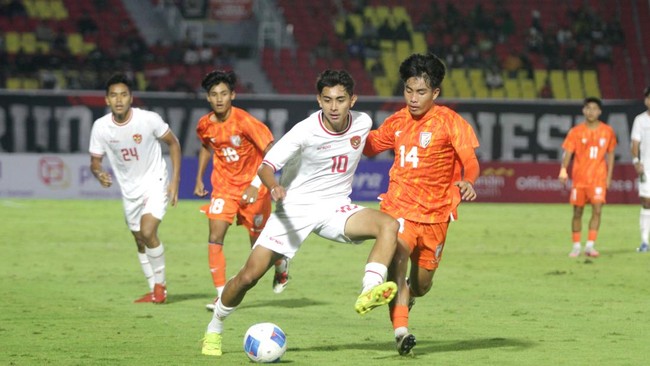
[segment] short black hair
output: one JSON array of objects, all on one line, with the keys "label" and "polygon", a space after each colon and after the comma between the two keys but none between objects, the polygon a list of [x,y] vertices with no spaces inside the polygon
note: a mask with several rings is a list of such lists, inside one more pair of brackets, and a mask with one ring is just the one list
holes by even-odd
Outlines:
[{"label": "short black hair", "polygon": [[316,86],[318,93],[320,95],[325,87],[333,87],[337,85],[340,85],[344,87],[346,91],[350,96],[354,95],[354,86],[355,82],[351,76],[347,71],[343,70],[335,70],[327,69],[320,73],[317,79]]},{"label": "short black hair", "polygon": [[201,83],[202,88],[209,93],[213,86],[217,85],[221,83],[225,83],[228,87],[231,92],[234,91],[237,80],[236,74],[232,71],[217,70],[213,70],[204,77]]},{"label": "short black hair", "polygon": [[650,86],[647,86],[644,90],[644,97],[648,97],[650,94]]},{"label": "short black hair", "polygon": [[123,73],[115,73],[106,81],[105,86],[106,94],[108,95],[109,90],[112,85],[119,84],[121,83],[126,85],[129,90],[129,92],[131,92],[133,84],[131,80]]},{"label": "short black hair", "polygon": [[602,108],[602,100],[596,97],[588,97],[584,99],[583,106],[585,106],[589,103],[594,103],[598,105],[601,110]]},{"label": "short black hair", "polygon": [[424,54],[413,54],[404,60],[399,67],[399,72],[402,82],[406,84],[407,80],[412,77],[423,78],[431,89],[439,88],[443,82],[446,72],[446,67],[439,57],[432,53]]}]

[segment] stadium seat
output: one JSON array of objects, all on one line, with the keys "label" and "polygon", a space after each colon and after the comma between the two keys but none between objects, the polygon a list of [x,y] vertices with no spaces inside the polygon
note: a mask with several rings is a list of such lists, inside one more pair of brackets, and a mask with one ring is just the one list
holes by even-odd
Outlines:
[{"label": "stadium seat", "polygon": [[418,53],[423,54],[427,53],[428,47],[426,41],[426,39],[424,33],[420,32],[412,32],[413,53]]},{"label": "stadium seat", "polygon": [[569,99],[584,99],[585,95],[584,96],[583,84],[579,70],[566,70],[566,77],[568,89],[568,95]]},{"label": "stadium seat", "polygon": [[36,37],[35,33],[31,32],[26,32],[21,34],[21,44],[22,48],[26,54],[30,54],[30,55],[35,53],[37,49],[37,44]]},{"label": "stadium seat", "polygon": [[551,88],[555,99],[568,99],[568,95],[564,71],[560,70],[551,70],[550,73]]},{"label": "stadium seat", "polygon": [[586,95],[601,98],[601,94],[600,89],[598,83],[597,75],[595,70],[584,70],[582,73],[582,77],[584,85],[585,93]]},{"label": "stadium seat", "polygon": [[19,33],[10,31],[5,33],[5,48],[8,54],[14,54],[18,53],[21,48],[21,37]]}]

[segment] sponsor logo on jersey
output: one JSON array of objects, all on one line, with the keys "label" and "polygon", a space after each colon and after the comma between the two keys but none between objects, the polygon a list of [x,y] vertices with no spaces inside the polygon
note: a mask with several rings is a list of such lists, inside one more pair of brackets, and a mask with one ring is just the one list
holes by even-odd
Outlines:
[{"label": "sponsor logo on jersey", "polygon": [[134,134],[133,136],[133,140],[138,144],[140,144],[142,141],[142,135],[140,134]]},{"label": "sponsor logo on jersey", "polygon": [[241,137],[238,135],[234,135],[230,137],[230,140],[233,146],[237,147],[241,146]]},{"label": "sponsor logo on jersey", "polygon": [[328,145],[323,145],[318,147],[317,149],[318,151],[322,150],[326,150],[331,148],[331,144],[326,144]]},{"label": "sponsor logo on jersey", "polygon": [[361,143],[361,137],[359,136],[353,136],[350,140],[351,145],[355,150],[358,149]]},{"label": "sponsor logo on jersey", "polygon": [[432,133],[430,132],[421,132],[419,138],[420,147],[425,148],[431,143],[432,135]]}]

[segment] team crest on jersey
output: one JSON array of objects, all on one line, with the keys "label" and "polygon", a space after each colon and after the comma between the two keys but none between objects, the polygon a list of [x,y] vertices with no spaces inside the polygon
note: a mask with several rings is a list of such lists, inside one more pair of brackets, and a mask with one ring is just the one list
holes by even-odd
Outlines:
[{"label": "team crest on jersey", "polygon": [[133,136],[133,140],[138,144],[140,144],[142,140],[142,135],[140,134],[134,134]]},{"label": "team crest on jersey", "polygon": [[233,135],[235,136],[231,136],[230,139],[231,143],[236,147],[242,146],[241,145],[241,137],[238,135]]},{"label": "team crest on jersey", "polygon": [[421,132],[419,138],[420,147],[425,148],[431,143],[432,137],[432,133],[430,132]]},{"label": "team crest on jersey", "polygon": [[361,137],[359,136],[353,136],[350,140],[351,145],[355,150],[358,149],[361,143]]},{"label": "team crest on jersey", "polygon": [[587,139],[586,138],[582,138],[581,142],[584,144],[588,143],[587,142]]},{"label": "team crest on jersey", "polygon": [[604,147],[606,143],[606,138],[601,138],[600,137],[599,142],[600,147]]}]

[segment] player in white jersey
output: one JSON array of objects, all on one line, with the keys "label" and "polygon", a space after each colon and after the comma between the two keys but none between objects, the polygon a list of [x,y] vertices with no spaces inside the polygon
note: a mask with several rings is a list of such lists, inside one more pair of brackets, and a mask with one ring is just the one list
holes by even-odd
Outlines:
[{"label": "player in white jersey", "polygon": [[[112,112],[95,121],[92,128],[89,147],[91,158],[91,171],[103,187],[112,186],[112,174],[114,174],[120,186],[126,222],[134,237],[137,247],[139,260],[151,291],[134,302],[143,302],[164,303],[167,297],[166,292],[164,247],[157,235],[158,227],[166,211],[166,206],[169,201],[174,207],[177,203],[180,176],[181,150],[178,140],[168,126],[157,113],[130,107],[133,100],[130,81],[124,74],[115,74],[106,83],[106,103]],[[162,154],[160,140],[168,145],[173,169],[171,181]],[[104,155],[108,157],[112,173],[103,169],[102,163]]]},{"label": "player in white jersey", "polygon": [[[308,235],[313,232],[322,237],[342,243],[358,243],[370,238],[376,239],[368,258],[362,283],[363,289],[355,304],[355,310],[360,314],[364,314],[376,307],[390,302],[397,290],[395,282],[385,282],[387,267],[391,262],[396,246],[398,222],[386,214],[351,203],[350,198],[352,179],[359,162],[366,138],[372,126],[371,118],[364,113],[350,111],[356,100],[353,90],[355,83],[346,71],[326,70],[320,74],[316,83],[320,110],[297,124],[270,149],[257,173],[276,202],[276,208],[255,244],[244,266],[237,275],[229,280],[215,306],[214,314],[204,338],[202,353],[208,355],[221,355],[221,335],[225,318],[235,310],[246,294],[278,259],[284,256],[292,258]],[[283,169],[279,184],[276,180],[275,172]]]},{"label": "player in white jersey", "polygon": [[639,178],[639,194],[641,203],[640,222],[641,244],[637,249],[638,252],[648,252],[649,248],[648,243],[650,235],[650,181],[648,180],[650,177],[650,85],[644,91],[644,103],[646,107],[646,111],[636,116],[633,123],[631,138],[631,150],[634,166]]}]

